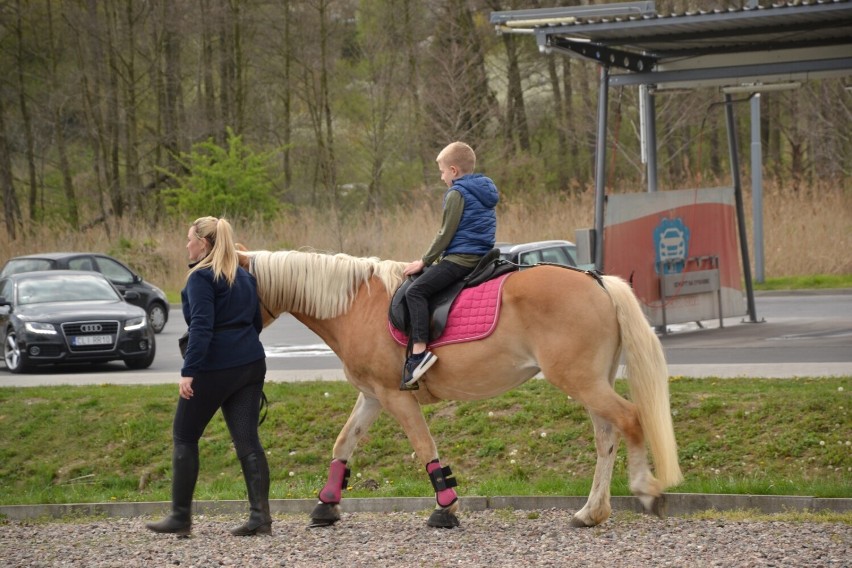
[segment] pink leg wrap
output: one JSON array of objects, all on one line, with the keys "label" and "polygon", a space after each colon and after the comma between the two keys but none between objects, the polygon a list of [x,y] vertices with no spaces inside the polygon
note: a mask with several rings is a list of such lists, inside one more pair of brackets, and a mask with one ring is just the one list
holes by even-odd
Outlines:
[{"label": "pink leg wrap", "polygon": [[326,484],[319,493],[319,500],[327,504],[338,504],[341,499],[341,492],[345,484],[348,477],[348,472],[345,461],[337,459],[333,459],[330,465],[328,480]]},{"label": "pink leg wrap", "polygon": [[458,500],[457,494],[453,487],[456,486],[455,478],[447,477],[452,474],[448,467],[443,469],[438,460],[435,460],[427,464],[426,468],[436,490],[436,500],[439,506],[444,507],[448,507]]}]

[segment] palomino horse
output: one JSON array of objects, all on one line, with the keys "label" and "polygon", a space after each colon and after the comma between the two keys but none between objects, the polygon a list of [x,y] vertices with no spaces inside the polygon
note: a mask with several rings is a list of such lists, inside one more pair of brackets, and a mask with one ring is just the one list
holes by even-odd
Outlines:
[{"label": "palomino horse", "polygon": [[[647,511],[662,515],[663,489],[682,480],[670,411],[667,368],[661,344],[649,326],[629,285],[617,276],[603,276],[600,282],[586,273],[553,266],[539,266],[509,275],[503,286],[500,318],[492,334],[478,341],[447,345],[434,349],[439,361],[421,378],[419,391],[400,391],[400,377],[405,348],[392,339],[388,329],[388,309],[392,293],[402,281],[403,262],[296,251],[245,251],[240,261],[256,276],[266,326],[284,311],[290,313],[324,340],[342,361],[347,379],[361,393],[334,445],[327,484],[320,491],[311,526],[330,525],[340,519],[339,505],[348,474],[346,463],[352,457],[357,443],[384,408],[398,421],[428,473],[436,492],[437,507],[428,521],[429,526],[458,527],[455,481],[448,467],[441,466],[438,452],[419,405],[445,400],[477,400],[496,396],[520,385],[541,372],[550,383],[586,407],[594,426],[597,461],[590,495],[584,507],[573,516],[575,526],[595,526],[611,516],[610,483],[620,433],[627,440],[629,487]],[[612,388],[623,349],[632,403],[619,396]],[[653,456],[656,477],[651,473],[645,447],[646,440]]]}]

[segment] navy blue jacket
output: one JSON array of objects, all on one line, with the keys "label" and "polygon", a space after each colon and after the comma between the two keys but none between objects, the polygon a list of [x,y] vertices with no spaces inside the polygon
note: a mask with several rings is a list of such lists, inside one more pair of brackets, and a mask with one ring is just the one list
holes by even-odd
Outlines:
[{"label": "navy blue jacket", "polygon": [[456,231],[444,254],[466,254],[485,255],[494,247],[496,235],[496,216],[495,207],[499,200],[499,195],[496,187],[492,180],[482,174],[468,174],[454,180],[452,186],[448,191],[456,190],[461,194],[464,200],[464,207],[459,225]]},{"label": "navy blue jacket", "polygon": [[[181,294],[183,315],[189,330],[189,340],[181,372],[182,376],[193,377],[200,371],[219,370],[244,365],[266,357],[259,338],[262,322],[255,278],[243,269],[238,267],[234,283],[230,286],[224,277],[214,282],[212,269],[197,270],[190,275]],[[227,326],[227,329],[214,330]]]}]

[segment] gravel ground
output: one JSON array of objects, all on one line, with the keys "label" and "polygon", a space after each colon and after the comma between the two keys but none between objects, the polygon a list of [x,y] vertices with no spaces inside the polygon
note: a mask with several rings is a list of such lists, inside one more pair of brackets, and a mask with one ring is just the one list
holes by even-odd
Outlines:
[{"label": "gravel ground", "polygon": [[229,536],[227,529],[243,521],[235,517],[196,516],[191,539],[147,532],[143,523],[149,519],[106,519],[67,521],[0,523],[0,566],[17,567],[81,566],[86,567],[208,567],[215,566],[372,567],[519,566],[696,567],[829,567],[852,566],[852,526],[840,523],[743,522],[720,520],[659,519],[619,512],[601,526],[589,529],[570,528],[571,511],[553,509],[538,511],[493,510],[461,513],[462,527],[450,530],[428,528],[425,523],[428,513],[344,513],[342,521],[330,528],[308,529],[305,515],[275,515],[272,536],[243,538]]}]

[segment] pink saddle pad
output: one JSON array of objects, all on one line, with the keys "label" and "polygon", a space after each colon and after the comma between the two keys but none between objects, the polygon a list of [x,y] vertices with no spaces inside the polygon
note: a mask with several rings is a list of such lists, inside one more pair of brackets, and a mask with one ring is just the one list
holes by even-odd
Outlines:
[{"label": "pink saddle pad", "polygon": [[[452,306],[443,334],[429,343],[429,347],[437,347],[448,344],[478,340],[488,337],[494,330],[497,324],[500,309],[503,284],[510,273],[488,281],[473,288],[465,288],[458,296]],[[401,345],[407,345],[408,336],[394,327],[389,320],[388,328],[394,339]]]}]

